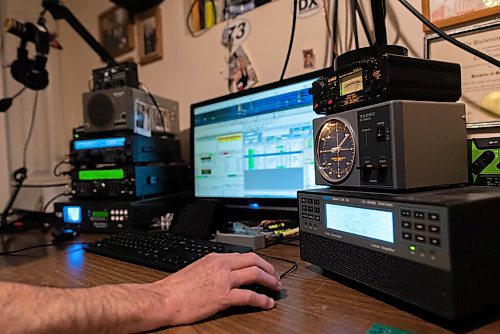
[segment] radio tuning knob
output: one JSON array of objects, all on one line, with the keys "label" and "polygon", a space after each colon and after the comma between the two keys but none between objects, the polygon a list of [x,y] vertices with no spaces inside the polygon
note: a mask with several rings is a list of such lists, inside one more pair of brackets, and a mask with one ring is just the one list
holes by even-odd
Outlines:
[{"label": "radio tuning knob", "polygon": [[325,87],[326,85],[322,78],[320,78],[312,83],[311,94],[312,92],[313,97],[321,97],[325,91]]}]

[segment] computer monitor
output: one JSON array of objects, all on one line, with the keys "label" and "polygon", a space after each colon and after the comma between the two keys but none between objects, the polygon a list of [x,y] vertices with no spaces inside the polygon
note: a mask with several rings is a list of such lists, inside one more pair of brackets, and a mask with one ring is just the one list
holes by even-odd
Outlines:
[{"label": "computer monitor", "polygon": [[224,204],[234,207],[254,209],[297,210],[297,190],[319,188],[315,183],[312,120],[320,116],[314,113],[312,106],[312,96],[308,91],[315,79],[325,74],[325,69],[229,95],[216,98],[191,105],[191,158],[194,174],[194,193],[196,198],[207,199],[220,199]]}]

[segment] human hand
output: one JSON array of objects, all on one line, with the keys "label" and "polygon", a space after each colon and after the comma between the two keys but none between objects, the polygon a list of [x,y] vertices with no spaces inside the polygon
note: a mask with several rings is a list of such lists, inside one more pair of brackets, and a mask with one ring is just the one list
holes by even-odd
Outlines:
[{"label": "human hand", "polygon": [[239,306],[246,305],[269,309],[275,307],[275,301],[265,295],[238,287],[255,283],[277,291],[281,290],[281,283],[273,266],[269,263],[254,253],[238,254],[218,254],[212,253],[199,260],[180,271],[152,284],[163,297],[164,303],[164,308],[159,310],[158,316],[165,319],[168,325],[188,324],[208,317],[231,306]]}]

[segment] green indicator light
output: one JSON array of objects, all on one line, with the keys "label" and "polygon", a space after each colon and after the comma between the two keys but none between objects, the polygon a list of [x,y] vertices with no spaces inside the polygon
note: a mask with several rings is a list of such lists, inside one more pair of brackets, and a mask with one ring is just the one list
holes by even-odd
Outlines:
[{"label": "green indicator light", "polygon": [[123,169],[110,169],[108,170],[89,170],[79,171],[79,179],[82,180],[109,180],[124,179],[125,174]]},{"label": "green indicator light", "polygon": [[410,251],[416,251],[416,247],[414,245],[410,245],[409,247]]},{"label": "green indicator light", "polygon": [[74,137],[77,139],[80,137],[79,134],[75,134]]}]

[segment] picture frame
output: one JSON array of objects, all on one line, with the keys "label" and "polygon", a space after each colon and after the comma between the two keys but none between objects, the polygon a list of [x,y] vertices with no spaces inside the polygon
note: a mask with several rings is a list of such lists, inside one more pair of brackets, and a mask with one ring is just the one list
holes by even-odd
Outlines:
[{"label": "picture frame", "polygon": [[162,34],[161,11],[159,7],[155,7],[136,15],[137,29],[139,45],[139,61],[141,65],[144,65],[159,60],[163,58]]},{"label": "picture frame", "polygon": [[[479,0],[422,0],[422,9],[424,16],[437,26],[443,28],[457,25],[494,16],[500,14],[500,5],[490,6],[487,1]],[[424,25],[424,31],[429,31],[431,30]]]},{"label": "picture frame", "polygon": [[103,46],[109,53],[112,57],[117,57],[126,53],[134,49],[134,39],[133,26],[128,11],[121,7],[115,6],[99,15],[98,20],[99,33],[100,41]]},{"label": "picture frame", "polygon": [[[466,129],[474,129],[500,127],[500,70],[493,65],[445,41],[435,33],[424,38],[424,58],[440,60],[461,64],[462,92],[461,102],[465,103],[466,109]],[[473,47],[495,58],[500,58],[500,17],[492,20],[448,31],[448,34],[460,41]]]}]

